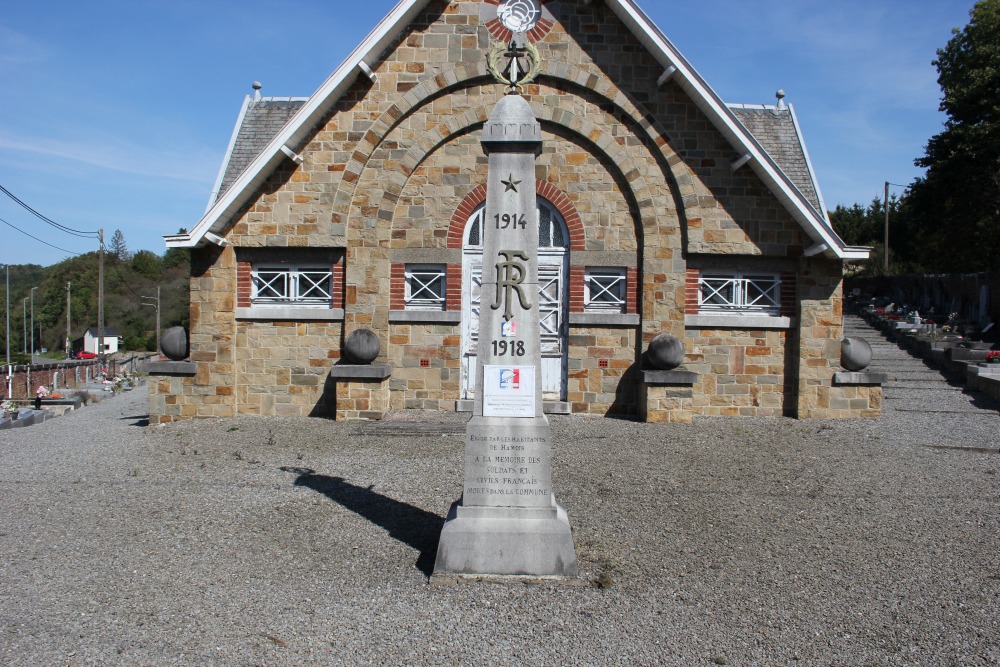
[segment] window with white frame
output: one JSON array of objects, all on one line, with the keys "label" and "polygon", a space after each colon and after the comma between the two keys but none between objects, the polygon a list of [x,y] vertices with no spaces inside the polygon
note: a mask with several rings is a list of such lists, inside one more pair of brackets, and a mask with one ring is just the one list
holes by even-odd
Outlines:
[{"label": "window with white frame", "polygon": [[753,313],[775,315],[780,313],[780,276],[773,274],[734,272],[713,272],[702,273],[699,280],[699,313]]},{"label": "window with white frame", "polygon": [[585,309],[589,311],[598,311],[624,313],[626,309],[626,272],[624,268],[601,268],[586,268],[584,291]]},{"label": "window with white frame", "polygon": [[446,282],[446,272],[444,264],[407,264],[405,268],[405,309],[410,310],[432,310],[436,311],[445,310]]},{"label": "window with white frame", "polygon": [[268,267],[263,265],[252,268],[252,287],[251,300],[254,305],[285,305],[331,307],[333,279],[331,267]]}]

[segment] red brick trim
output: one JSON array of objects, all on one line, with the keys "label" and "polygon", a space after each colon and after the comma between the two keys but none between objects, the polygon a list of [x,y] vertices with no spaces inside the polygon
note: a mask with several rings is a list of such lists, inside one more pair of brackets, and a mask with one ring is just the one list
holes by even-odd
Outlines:
[{"label": "red brick trim", "polygon": [[237,261],[237,307],[243,308],[247,308],[251,306],[252,281],[252,273],[251,264],[248,262]]},{"label": "red brick trim", "polygon": [[486,200],[486,184],[481,184],[472,190],[461,202],[454,213],[449,225],[447,240],[447,248],[461,249],[463,245],[465,226],[469,218],[478,206]]},{"label": "red brick trim", "polygon": [[[552,204],[561,215],[566,225],[569,236],[569,247],[571,251],[585,249],[585,235],[581,218],[572,201],[563,191],[546,181],[536,180],[536,194],[542,197]],[[472,190],[461,202],[453,214],[448,229],[447,248],[462,249],[465,227],[469,218],[478,206],[486,200],[486,184],[481,184]]]},{"label": "red brick trim", "polygon": [[547,181],[536,180],[536,194],[542,197],[551,203],[561,215],[566,225],[569,236],[569,247],[570,251],[585,249],[585,236],[581,218],[570,198],[561,190]]},{"label": "red brick trim", "polygon": [[585,267],[581,266],[569,266],[569,281],[568,285],[569,293],[569,311],[575,313],[585,312]]},{"label": "red brick trim", "polygon": [[344,256],[342,254],[339,259],[335,261],[331,268],[332,274],[331,299],[331,308],[344,308],[344,287],[346,279],[346,264]]},{"label": "red brick trim", "polygon": [[401,263],[392,263],[390,266],[390,309],[395,310],[401,310],[405,308],[405,264]]},{"label": "red brick trim", "polygon": [[445,305],[447,311],[461,311],[462,305],[462,264],[446,264],[446,284]]},{"label": "red brick trim", "polygon": [[779,276],[781,281],[780,288],[780,312],[782,316],[792,317],[796,314],[797,296],[797,278],[795,273],[783,273]]},{"label": "red brick trim", "polygon": [[[513,33],[502,24],[498,18],[492,18],[486,22],[486,26],[491,36],[496,40],[508,43],[512,37]],[[533,29],[527,33],[528,40],[534,44],[544,38],[551,30],[554,24],[545,17],[541,18]],[[499,5],[499,0],[484,0],[485,3],[495,6]]]},{"label": "red brick trim", "polygon": [[625,301],[626,313],[638,313],[638,268],[635,266],[630,266],[626,268],[626,296]]},{"label": "red brick trim", "polygon": [[686,272],[685,291],[685,314],[694,315],[698,314],[699,308],[699,292],[700,270],[696,268],[687,268]]}]

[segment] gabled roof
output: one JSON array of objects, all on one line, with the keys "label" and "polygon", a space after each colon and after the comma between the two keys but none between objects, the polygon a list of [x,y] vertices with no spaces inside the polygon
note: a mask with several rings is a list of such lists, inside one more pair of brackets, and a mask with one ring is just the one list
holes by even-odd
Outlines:
[{"label": "gabled roof", "polygon": [[[605,4],[616,14],[672,78],[689,96],[777,198],[813,241],[813,246],[805,250],[807,254],[823,254],[843,259],[860,259],[868,257],[868,249],[846,246],[830,226],[812,177],[813,194],[804,193],[753,133],[721,99],[693,67],[633,0],[604,0]],[[426,6],[430,0],[401,0],[393,9],[272,138],[231,184],[223,190],[225,174],[217,182],[219,194],[200,221],[187,233],[165,236],[167,247],[197,247],[209,240],[225,243],[217,236],[266,179],[286,158],[295,156],[294,150],[360,75],[370,74],[382,53]],[[234,133],[235,140],[242,120]]]},{"label": "gabled roof", "polygon": [[[216,202],[232,185],[252,161],[256,157],[262,152],[269,142],[308,100],[308,98],[290,98],[262,97],[257,94],[246,97],[238,118],[206,210],[210,210]],[[255,90],[259,90],[260,84],[254,83]]]},{"label": "gabled roof", "polygon": [[[103,330],[103,334],[105,338],[114,337],[120,337],[120,335],[114,327],[109,327],[105,326]],[[95,338],[98,337],[98,327],[94,326],[95,327],[90,327],[86,330],[86,334],[88,334]]]},{"label": "gabled roof", "polygon": [[813,172],[812,167],[792,105],[763,105],[729,104],[730,110],[751,133],[814,208],[821,213],[825,212],[825,205]]}]

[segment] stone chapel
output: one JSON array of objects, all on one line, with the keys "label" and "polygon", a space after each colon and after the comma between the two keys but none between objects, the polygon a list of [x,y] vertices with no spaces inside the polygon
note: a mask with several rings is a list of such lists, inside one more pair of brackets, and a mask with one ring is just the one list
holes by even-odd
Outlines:
[{"label": "stone chapel", "polygon": [[[512,34],[498,19],[498,9],[541,11],[527,38],[538,57],[538,72],[521,90],[542,128],[543,148],[535,169],[544,409],[551,413],[632,416],[652,421],[689,421],[696,415],[850,418],[880,414],[881,387],[840,382],[843,263],[866,257],[869,249],[846,246],[831,227],[794,110],[779,96],[775,104],[726,104],[633,0],[402,0],[310,97],[263,97],[257,84],[241,108],[207,211],[186,233],[165,236],[167,247],[191,249],[189,369],[152,379],[150,422],[241,414],[381,419],[390,409],[470,410],[474,399],[482,253],[487,160],[478,138],[490,111],[507,90],[489,71]],[[362,328],[376,335],[378,352],[369,372],[349,373],[344,340]],[[669,372],[650,367],[647,346],[658,334],[671,334],[683,343],[683,364]]]}]

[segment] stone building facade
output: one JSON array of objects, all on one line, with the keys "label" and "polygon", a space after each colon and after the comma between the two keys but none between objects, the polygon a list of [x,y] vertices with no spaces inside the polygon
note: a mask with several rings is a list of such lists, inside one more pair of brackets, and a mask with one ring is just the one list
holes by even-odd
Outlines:
[{"label": "stone building facade", "polygon": [[[542,19],[527,36],[541,57],[541,75],[522,89],[542,127],[544,145],[534,174],[540,220],[540,298],[543,308],[543,377],[547,410],[564,413],[637,415],[653,420],[689,421],[693,415],[785,415],[814,418],[878,415],[881,388],[836,386],[833,377],[840,368],[842,266],[868,251],[845,246],[830,227],[792,107],[785,105],[726,105],[632,0],[541,2]],[[492,44],[511,38],[497,18],[498,0],[412,0],[400,3],[311,98],[247,97],[208,211],[190,232],[166,237],[168,246],[192,248],[190,357],[194,374],[151,381],[151,421],[244,414],[379,418],[389,409],[469,410],[474,383],[482,226],[487,163],[478,139],[482,125],[506,89],[488,73],[486,54]],[[648,382],[644,352],[652,339],[666,332],[684,341],[686,381],[676,386]],[[378,334],[384,378],[350,378],[342,353],[345,336],[360,327]]]}]

